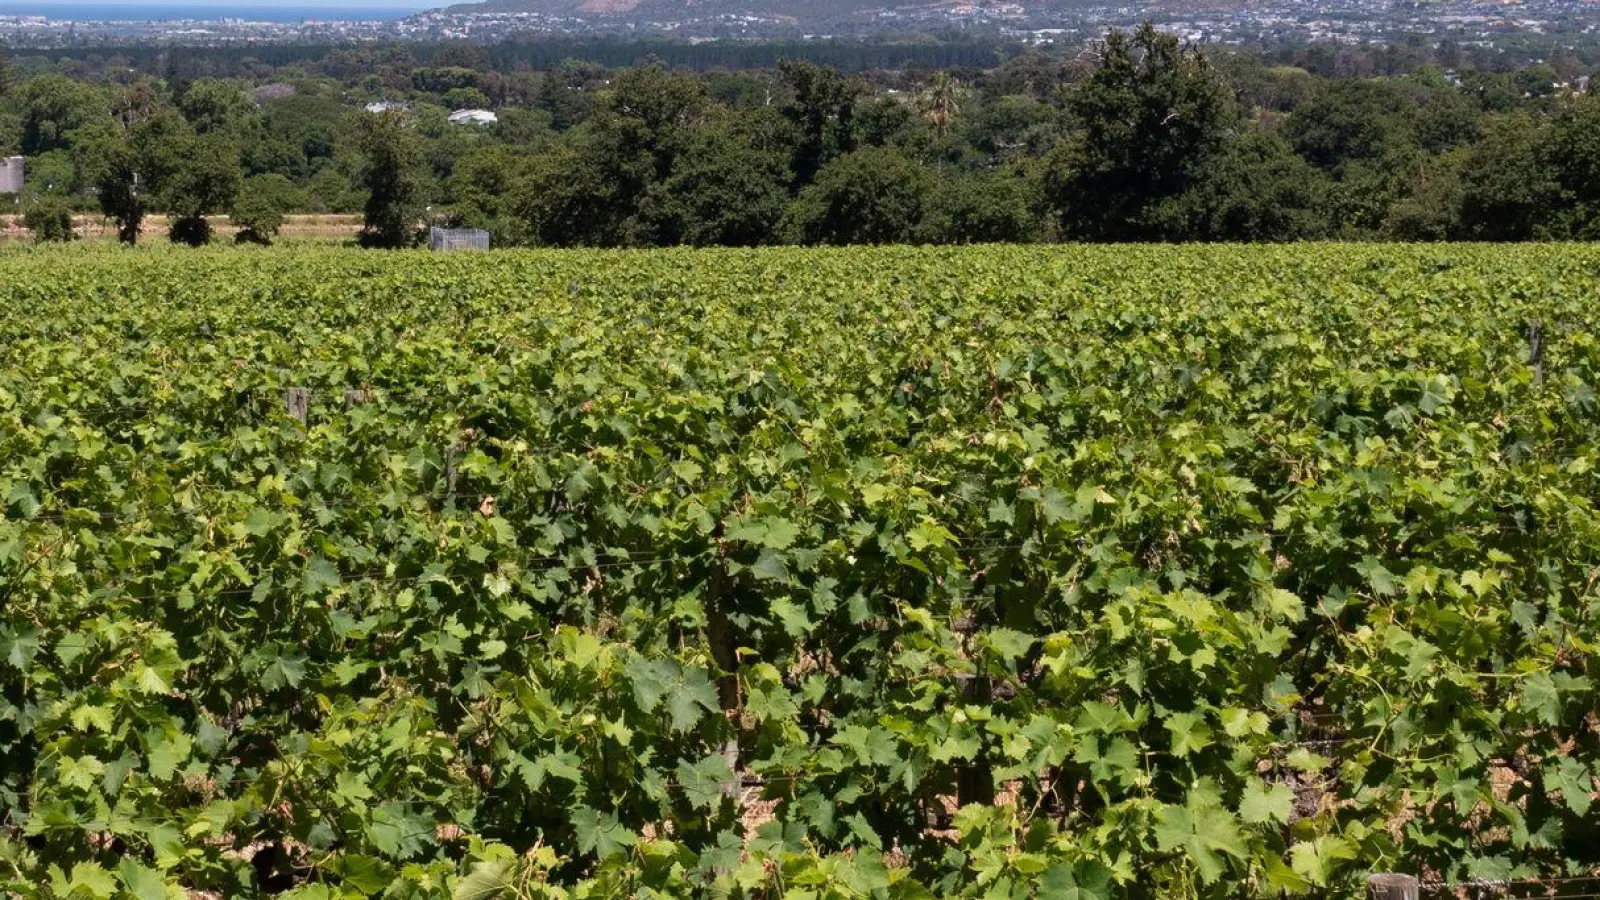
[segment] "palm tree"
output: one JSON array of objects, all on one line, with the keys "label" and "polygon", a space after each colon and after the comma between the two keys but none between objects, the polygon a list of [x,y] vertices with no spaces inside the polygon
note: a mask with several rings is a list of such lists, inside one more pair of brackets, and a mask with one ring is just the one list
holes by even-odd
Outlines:
[{"label": "palm tree", "polygon": [[919,98],[919,103],[925,117],[933,126],[941,138],[946,136],[960,110],[960,101],[961,85],[949,72],[939,72],[928,82]]}]

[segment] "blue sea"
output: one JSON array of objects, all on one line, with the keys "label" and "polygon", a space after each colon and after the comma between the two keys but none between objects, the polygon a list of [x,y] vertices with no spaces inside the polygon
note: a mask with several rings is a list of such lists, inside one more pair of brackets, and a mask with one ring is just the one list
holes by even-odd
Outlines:
[{"label": "blue sea", "polygon": [[396,5],[320,6],[300,5],[212,4],[167,4],[50,2],[0,2],[0,15],[36,15],[58,20],[94,21],[148,21],[241,19],[281,23],[293,23],[308,20],[359,20],[366,21],[399,19],[419,11],[449,4],[445,2],[421,3],[412,6]]}]

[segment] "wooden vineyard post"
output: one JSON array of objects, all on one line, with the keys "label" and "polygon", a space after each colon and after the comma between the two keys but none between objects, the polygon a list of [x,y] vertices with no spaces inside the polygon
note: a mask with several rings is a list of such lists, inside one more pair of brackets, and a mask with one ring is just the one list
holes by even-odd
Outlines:
[{"label": "wooden vineyard post", "polygon": [[[961,766],[956,773],[957,801],[960,806],[975,804],[986,806],[994,805],[995,795],[993,769],[981,746],[977,757]],[[963,702],[978,706],[986,706],[993,701],[992,683],[989,677],[981,675],[956,675],[958,692]]]},{"label": "wooden vineyard post", "polygon": [[467,446],[464,442],[458,442],[447,449],[445,460],[446,491],[445,496],[445,502],[453,502],[457,495],[458,469],[459,458],[466,452]]},{"label": "wooden vineyard post", "polygon": [[288,388],[285,393],[285,405],[288,415],[303,424],[307,423],[311,392],[309,388],[300,388]]},{"label": "wooden vineyard post", "polygon": [[1536,317],[1530,322],[1528,331],[1529,349],[1529,363],[1534,369],[1536,383],[1543,383],[1545,374],[1542,356],[1543,347],[1542,334],[1542,321]]},{"label": "wooden vineyard post", "polygon": [[357,389],[352,389],[344,391],[344,404],[347,409],[369,402],[371,398],[368,391]]},{"label": "wooden vineyard post", "polygon": [[1367,894],[1368,900],[1419,900],[1420,886],[1418,879],[1413,876],[1398,874],[1383,873],[1370,875],[1368,879]]}]

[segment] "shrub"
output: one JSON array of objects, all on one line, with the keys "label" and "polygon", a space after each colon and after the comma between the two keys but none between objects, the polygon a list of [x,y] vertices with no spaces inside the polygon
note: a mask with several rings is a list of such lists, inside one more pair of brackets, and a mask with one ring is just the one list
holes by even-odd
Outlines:
[{"label": "shrub", "polygon": [[240,229],[236,237],[236,242],[269,245],[279,234],[285,218],[284,208],[281,197],[273,193],[251,190],[248,186],[230,214],[230,220]]},{"label": "shrub", "polygon": [[24,215],[24,225],[32,234],[36,242],[44,243],[55,242],[69,242],[77,238],[73,228],[71,209],[61,200],[47,198],[37,201],[28,208]]}]

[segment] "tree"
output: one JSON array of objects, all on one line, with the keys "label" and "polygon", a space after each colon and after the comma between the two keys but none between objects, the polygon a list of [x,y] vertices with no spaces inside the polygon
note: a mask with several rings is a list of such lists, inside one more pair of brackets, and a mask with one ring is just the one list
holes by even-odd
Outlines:
[{"label": "tree", "polygon": [[64,201],[56,198],[43,198],[29,205],[24,214],[24,225],[33,235],[36,242],[44,243],[55,242],[69,242],[75,239],[71,210]]},{"label": "tree", "polygon": [[586,69],[570,65],[558,70],[547,71],[540,80],[535,93],[534,104],[538,109],[548,112],[551,117],[551,127],[558,131],[565,131],[586,120],[590,114],[590,95],[584,88],[589,75]]},{"label": "tree", "polygon": [[1044,183],[1045,197],[1058,212],[1064,233],[1077,238],[1120,241],[1158,239],[1163,228],[1149,216],[1156,205],[1181,194],[1220,146],[1234,116],[1225,90],[1200,52],[1183,49],[1174,37],[1160,33],[1147,23],[1130,38],[1116,30],[1107,35],[1096,70],[1069,97],[1068,106],[1080,129],[1070,142],[1063,144],[1048,162]]},{"label": "tree", "polygon": [[626,71],[615,80],[611,94],[593,122],[593,140],[589,147],[597,164],[617,183],[617,192],[625,207],[618,212],[626,218],[650,184],[666,178],[709,104],[703,84],[694,77],[669,73],[656,64]]},{"label": "tree", "polygon": [[482,109],[492,106],[492,101],[485,93],[474,87],[454,88],[445,93],[442,98],[445,105],[453,110],[460,109]]},{"label": "tree", "polygon": [[647,196],[658,194],[710,105],[703,84],[695,78],[668,73],[657,64],[628,71],[614,81],[611,91],[569,153],[548,154],[533,166],[521,212],[534,240],[544,244],[608,246],[649,244],[655,240],[654,225],[644,207]]},{"label": "tree", "polygon": [[617,200],[615,187],[589,157],[575,150],[563,148],[533,159],[519,199],[515,205],[516,213],[525,224],[530,240],[543,246],[612,246],[622,242],[621,225],[615,214]]},{"label": "tree", "polygon": [[119,126],[107,125],[90,134],[79,145],[80,180],[92,186],[102,213],[115,222],[119,242],[129,245],[135,244],[141,231],[146,208],[140,181],[140,166],[133,143],[126,131]]},{"label": "tree", "polygon": [[1501,119],[1493,124],[1484,138],[1463,154],[1460,173],[1460,199],[1458,227],[1453,237],[1470,240],[1515,241],[1540,237],[1549,227],[1552,212],[1560,209],[1563,203],[1556,161],[1549,160],[1545,149],[1550,139],[1545,128],[1529,117],[1520,115]]},{"label": "tree", "polygon": [[1560,189],[1560,202],[1556,207],[1558,214],[1548,218],[1558,220],[1557,229],[1560,234],[1586,240],[1600,237],[1600,96],[1589,95],[1567,104],[1551,125],[1541,151]]},{"label": "tree", "polygon": [[1254,130],[1228,140],[1220,151],[1213,155],[1182,194],[1160,205],[1152,216],[1164,240],[1245,241],[1288,241],[1321,237],[1326,231],[1325,211],[1320,204],[1330,187],[1326,176],[1297,155],[1281,138]]},{"label": "tree", "polygon": [[[227,145],[199,141],[185,121],[170,107],[163,106],[143,83],[121,93],[113,105],[111,119],[83,130],[79,146],[79,181],[94,187],[102,213],[116,222],[120,242],[135,244],[153,198],[181,217],[198,203],[204,206],[214,195],[215,186],[211,183],[218,169],[232,167],[237,178],[237,153]],[[192,221],[184,226],[188,235],[199,233]]]},{"label": "tree", "polygon": [[774,242],[788,197],[789,172],[783,155],[753,145],[749,136],[728,128],[714,128],[697,135],[660,187],[648,196],[642,216],[656,244],[752,246]]},{"label": "tree", "polygon": [[857,80],[846,78],[835,71],[807,62],[784,60],[779,62],[780,78],[789,89],[790,96],[783,106],[784,113],[797,126],[799,138],[794,148],[792,166],[799,184],[810,184],[825,163],[855,148],[853,123],[856,103],[865,86]]},{"label": "tree", "polygon": [[992,161],[999,162],[1040,156],[1060,134],[1061,125],[1059,112],[1044,102],[1025,96],[1005,96],[977,104],[965,121],[962,130],[974,148]]},{"label": "tree", "polygon": [[79,192],[83,185],[79,185],[73,152],[64,150],[55,150],[26,159],[26,178],[22,197],[26,200],[50,196],[64,198]]},{"label": "tree", "polygon": [[1432,89],[1411,120],[1415,141],[1430,153],[1442,153],[1459,147],[1470,146],[1483,137],[1483,118],[1480,107],[1452,86]]},{"label": "tree", "polygon": [[314,175],[319,164],[335,155],[340,128],[348,110],[334,98],[298,94],[266,102],[262,109],[264,139],[259,146],[245,145],[247,159],[261,157],[261,161],[252,163],[252,172],[271,171],[262,165],[284,164],[283,174],[298,178]]},{"label": "tree", "polygon": [[419,163],[419,150],[405,111],[394,110],[378,113],[363,113],[357,121],[355,133],[356,145],[365,158],[359,180],[369,195],[364,207],[364,222],[359,241],[364,247],[394,249],[410,246],[416,242],[423,204],[416,170]]},{"label": "tree", "polygon": [[857,105],[853,115],[853,138],[856,146],[898,146],[904,149],[906,145],[918,143],[929,143],[932,135],[916,108],[893,97],[881,96]]},{"label": "tree", "polygon": [[801,191],[786,215],[785,232],[793,239],[807,244],[878,244],[914,241],[934,185],[932,172],[897,150],[870,147],[839,158],[820,171],[815,182]]},{"label": "tree", "polygon": [[941,177],[929,201],[921,233],[927,242],[941,244],[1006,243],[1029,241],[1037,235],[1039,228],[1031,209],[1029,184],[1022,178],[999,173]]},{"label": "tree", "polygon": [[82,130],[78,144],[78,182],[93,187],[102,213],[116,223],[119,242],[131,245],[137,241],[152,196],[159,196],[173,174],[188,160],[194,133],[173,109],[161,106],[145,85],[137,85],[119,95],[112,108],[112,117]]},{"label": "tree", "polygon": [[210,241],[212,230],[206,215],[229,209],[238,195],[242,176],[238,160],[238,150],[229,142],[216,136],[191,139],[185,161],[162,183],[160,199],[173,219],[169,235],[172,242],[200,246]]},{"label": "tree", "polygon": [[236,243],[251,243],[269,246],[281,230],[294,186],[281,176],[269,175],[248,179],[244,184],[230,212],[230,221],[239,229],[235,238]]},{"label": "tree", "polygon": [[918,97],[919,106],[925,118],[941,139],[948,135],[961,108],[961,85],[948,71],[942,71],[935,74]]},{"label": "tree", "polygon": [[73,146],[72,133],[105,116],[105,98],[96,88],[83,82],[61,75],[50,74],[37,77],[24,82],[18,92],[18,101],[22,111],[21,152],[27,157],[58,149],[69,149]]},{"label": "tree", "polygon": [[1458,167],[1452,154],[1427,159],[1423,162],[1409,192],[1391,203],[1380,233],[1387,239],[1407,241],[1444,241],[1460,231],[1460,213],[1462,189],[1458,176]]},{"label": "tree", "polygon": [[1405,140],[1405,124],[1398,112],[1408,104],[1398,91],[1386,83],[1367,80],[1340,80],[1324,83],[1311,100],[1293,111],[1284,128],[1284,135],[1299,154],[1318,166],[1337,173],[1351,162],[1377,160],[1394,144]]},{"label": "tree", "polygon": [[191,84],[177,105],[185,119],[197,133],[202,135],[242,127],[257,114],[249,97],[237,83],[205,77]]},{"label": "tree", "polygon": [[477,87],[478,77],[476,72],[469,68],[452,66],[450,67],[420,68],[413,71],[411,75],[412,86],[418,91],[437,94],[444,94],[452,90]]},{"label": "tree", "polygon": [[483,228],[491,232],[497,247],[525,242],[524,228],[513,212],[529,168],[529,157],[512,147],[496,144],[471,151],[456,161],[448,185],[448,195],[451,206],[451,218],[457,224]]}]

